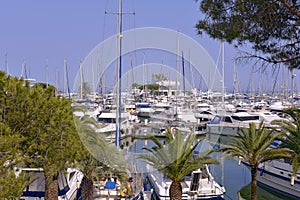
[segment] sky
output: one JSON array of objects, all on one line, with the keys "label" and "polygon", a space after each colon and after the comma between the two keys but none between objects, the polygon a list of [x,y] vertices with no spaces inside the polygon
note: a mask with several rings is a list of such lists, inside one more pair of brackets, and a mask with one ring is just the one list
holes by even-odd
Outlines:
[{"label": "sky", "polygon": [[[7,65],[9,75],[21,77],[25,77],[24,66],[26,64],[27,77],[36,79],[39,82],[45,82],[62,87],[63,83],[64,65],[65,58],[69,71],[69,80],[71,86],[74,81],[75,77],[78,72],[80,64],[97,45],[117,32],[117,15],[113,14],[105,14],[105,12],[112,13],[116,13],[118,8],[118,4],[117,0],[53,0],[49,1],[41,0],[0,0],[0,69],[5,71]],[[128,14],[123,14],[123,31],[136,28],[149,27],[158,27],[176,30],[192,38],[205,48],[208,53],[216,63],[220,63],[219,57],[221,42],[217,40],[212,39],[206,35],[198,36],[195,27],[196,23],[202,16],[199,9],[199,3],[193,0],[123,0],[123,12]],[[233,87],[234,65],[233,61],[238,52],[229,44],[225,43],[225,86],[229,92]],[[241,90],[248,90],[251,78],[251,66],[243,65],[237,65],[237,72]],[[265,79],[262,84],[272,86],[273,78],[268,73],[268,79],[256,74],[257,80]],[[162,62],[158,59],[157,63]]]}]

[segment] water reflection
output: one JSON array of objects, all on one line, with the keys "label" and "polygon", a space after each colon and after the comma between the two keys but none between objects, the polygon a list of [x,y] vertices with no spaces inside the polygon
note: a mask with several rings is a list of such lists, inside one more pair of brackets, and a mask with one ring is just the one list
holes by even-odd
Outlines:
[{"label": "water reflection", "polygon": [[[238,160],[231,158],[226,158],[221,152],[217,152],[212,154],[213,157],[217,159],[221,163],[218,165],[211,165],[210,169],[217,182],[226,187],[225,199],[239,199],[239,191],[244,187],[251,183],[251,175],[249,170],[244,164],[238,165]],[[143,140],[134,140],[127,138],[130,143],[128,150],[130,162],[134,162],[137,169],[145,173],[146,174],[147,172],[145,164],[141,160],[135,159],[136,154],[143,153],[147,153],[142,147],[151,147],[155,144],[151,141]],[[216,135],[210,134],[206,134],[206,139],[201,142],[197,148],[198,151],[204,151],[212,148],[216,149],[221,146],[219,145],[228,144],[232,141],[226,136],[220,137]],[[260,187],[259,190],[268,199],[282,199],[278,195],[274,195],[270,192],[263,190]],[[143,128],[135,133],[137,134],[144,134],[151,133],[151,129],[150,131],[149,128]],[[163,137],[162,140],[163,143]]]}]

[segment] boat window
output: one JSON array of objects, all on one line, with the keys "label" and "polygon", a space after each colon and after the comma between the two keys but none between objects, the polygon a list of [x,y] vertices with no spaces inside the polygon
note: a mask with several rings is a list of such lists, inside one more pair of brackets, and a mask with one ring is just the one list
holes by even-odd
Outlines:
[{"label": "boat window", "polygon": [[258,120],[259,120],[259,116],[232,116],[232,117],[234,120],[243,121]]},{"label": "boat window", "polygon": [[103,123],[114,123],[117,121],[113,118],[98,118],[98,122]]},{"label": "boat window", "polygon": [[232,123],[232,119],[231,121],[230,117],[227,116],[224,118],[224,122],[231,123]]},{"label": "boat window", "polygon": [[152,107],[148,104],[137,104],[136,107],[139,108],[150,108]]},{"label": "boat window", "polygon": [[215,116],[211,122],[209,123],[212,124],[219,124],[221,120],[221,117],[219,116]]},{"label": "boat window", "polygon": [[75,173],[76,172],[71,172],[69,176],[69,183],[73,177]]},{"label": "boat window", "polygon": [[284,174],[281,170],[280,173],[281,174],[283,175]]},{"label": "boat window", "polygon": [[208,111],[203,111],[201,112],[199,113],[201,114],[212,114]]}]

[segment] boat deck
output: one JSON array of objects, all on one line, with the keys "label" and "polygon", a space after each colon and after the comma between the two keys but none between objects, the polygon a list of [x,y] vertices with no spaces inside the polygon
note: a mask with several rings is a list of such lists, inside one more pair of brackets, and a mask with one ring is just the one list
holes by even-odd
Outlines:
[{"label": "boat deck", "polygon": [[133,182],[128,184],[128,187],[130,187],[130,194],[128,197],[122,196],[121,195],[120,191],[122,186],[120,184],[116,184],[116,187],[112,189],[109,189],[105,188],[105,184],[103,183],[94,184],[94,193],[93,198],[96,200],[107,200],[126,199],[138,199],[139,195],[140,195],[141,189],[143,186],[143,179],[141,173],[132,173],[131,176],[133,178]]}]

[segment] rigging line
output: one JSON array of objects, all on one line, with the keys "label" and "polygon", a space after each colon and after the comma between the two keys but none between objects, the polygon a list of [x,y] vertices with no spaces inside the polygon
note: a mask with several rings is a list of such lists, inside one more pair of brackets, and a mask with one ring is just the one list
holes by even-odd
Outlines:
[{"label": "rigging line", "polygon": [[[212,83],[211,81],[209,81],[209,83],[207,84],[208,90],[211,89],[212,85],[213,84],[210,84],[215,82],[215,79],[218,67],[221,54],[222,45],[221,43],[219,50],[217,59],[217,63],[216,63],[214,72],[212,77],[213,77]],[[210,76],[209,75],[209,80],[210,80]]]},{"label": "rigging line", "polygon": [[272,93],[271,93],[273,97],[275,89],[275,88],[277,84],[277,81],[279,73],[279,68],[277,68],[277,72],[275,80],[273,84]]},{"label": "rigging line", "polygon": [[106,11],[108,7],[108,2],[109,0],[106,1],[105,9],[104,20],[102,32],[102,42],[104,40],[104,36],[106,28]]},{"label": "rigging line", "polygon": [[[97,75],[98,75],[97,79],[97,83],[99,78],[99,89],[101,90],[100,92],[102,93],[102,89],[100,89],[100,83],[102,88],[102,79],[101,81],[103,74],[104,76],[104,71],[101,70],[101,67],[103,70],[105,66],[102,65],[103,61],[104,52],[103,49],[103,45],[101,45],[102,47],[100,51],[100,62],[98,59]],[[106,11],[108,7],[108,4],[109,0],[106,0],[105,9],[104,20],[102,30],[102,35],[101,42],[103,42],[105,37],[106,25]]]},{"label": "rigging line", "polygon": [[134,62],[135,60],[134,66],[138,65],[137,64],[137,58],[136,43],[137,43],[136,40],[136,21],[135,12],[136,14],[135,7],[135,3],[134,3],[135,1],[134,0],[132,1],[133,13],[133,20],[134,36]]}]

